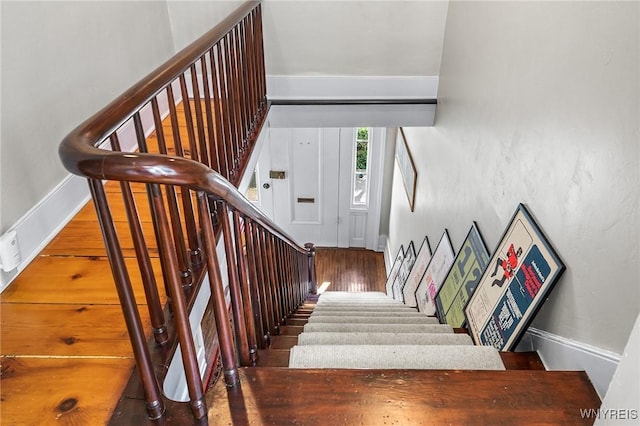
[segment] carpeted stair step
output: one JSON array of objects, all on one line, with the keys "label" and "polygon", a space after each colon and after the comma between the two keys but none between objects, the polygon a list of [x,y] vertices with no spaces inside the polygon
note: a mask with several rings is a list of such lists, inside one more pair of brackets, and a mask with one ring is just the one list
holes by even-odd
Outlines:
[{"label": "carpeted stair step", "polygon": [[388,298],[385,292],[354,292],[332,291],[325,291],[320,297],[325,299],[334,298],[344,298],[348,299],[361,298],[370,298],[383,297]]},{"label": "carpeted stair step", "polygon": [[409,317],[426,317],[426,315],[417,311],[397,310],[367,310],[363,311],[359,310],[355,311],[351,310],[320,310],[313,313],[308,317],[331,316],[342,316],[346,317],[353,316],[380,316],[378,315],[386,316]]},{"label": "carpeted stair step", "polygon": [[450,325],[436,324],[356,324],[334,323],[307,323],[303,328],[303,332],[364,332],[368,333],[373,332],[396,333],[453,333],[453,329]]},{"label": "carpeted stair step", "polygon": [[307,346],[295,346],[291,349],[289,361],[289,368],[334,368],[357,369],[436,369],[459,370],[505,370],[504,365],[497,350],[489,346],[466,346],[462,345],[448,346],[392,345],[309,345]]},{"label": "carpeted stair step", "polygon": [[348,302],[326,302],[321,304],[317,304],[316,309],[320,308],[333,307],[379,307],[389,307],[393,308],[402,307],[408,309],[415,309],[415,307],[410,307],[400,302],[387,301],[381,302],[362,301],[360,302]]},{"label": "carpeted stair step", "polygon": [[363,313],[368,312],[374,312],[409,313],[418,313],[417,309],[413,308],[401,307],[403,306],[395,307],[389,307],[353,306],[346,307],[330,306],[325,307],[320,307],[315,310],[314,309],[314,313],[337,312],[359,312]]},{"label": "carpeted stair step", "polygon": [[306,332],[298,336],[297,344],[301,346],[306,345],[416,345],[473,345],[471,338],[465,334],[435,333],[360,333],[344,332],[340,333],[330,332]]},{"label": "carpeted stair step", "polygon": [[429,317],[425,315],[413,316],[406,317],[400,316],[377,315],[375,316],[317,316],[311,315],[308,320],[308,324],[315,323],[335,323],[358,324],[439,324],[438,318],[433,317]]}]

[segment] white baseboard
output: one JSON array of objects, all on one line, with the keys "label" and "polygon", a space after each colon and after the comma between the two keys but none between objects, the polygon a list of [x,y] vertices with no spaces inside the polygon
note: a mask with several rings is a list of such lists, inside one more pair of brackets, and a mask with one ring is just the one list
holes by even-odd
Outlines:
[{"label": "white baseboard", "polygon": [[[49,193],[33,207],[11,227],[6,231],[15,230],[22,259],[17,268],[8,272],[0,271],[0,293],[5,289],[67,224],[90,199],[89,187],[85,178],[69,174]],[[122,151],[130,152],[137,149],[137,141],[132,120],[128,122],[117,131]],[[148,104],[141,110],[141,118],[146,138],[153,132],[154,128],[151,108]],[[163,120],[169,113],[167,96],[163,94],[158,97],[159,109]],[[178,90],[175,101],[177,105],[182,99]],[[110,149],[107,141],[100,148]],[[177,86],[174,82],[174,91]]]},{"label": "white baseboard", "polygon": [[385,100],[394,99],[433,99],[437,98],[438,76],[315,76],[293,75],[267,75],[267,92],[270,100],[305,100],[309,99],[320,100],[347,100],[358,99],[362,100],[369,99]]},{"label": "white baseboard", "polygon": [[13,280],[42,250],[86,203],[90,198],[89,189],[86,179],[73,175],[69,175],[38,203],[23,216],[11,229],[16,231],[22,260],[16,269],[7,273],[2,273],[2,279],[0,291],[4,290]]},{"label": "white baseboard", "polygon": [[390,241],[389,240],[388,236],[381,236],[381,241],[383,237],[385,238],[384,254],[385,268],[386,276],[388,276],[390,272],[393,265],[392,266],[392,261],[393,257],[391,253]]},{"label": "white baseboard", "polygon": [[614,373],[620,360],[620,355],[606,350],[531,327],[530,327],[518,346],[516,351],[537,351],[543,363],[548,370],[556,370],[585,371],[589,377],[600,397],[604,398]]}]

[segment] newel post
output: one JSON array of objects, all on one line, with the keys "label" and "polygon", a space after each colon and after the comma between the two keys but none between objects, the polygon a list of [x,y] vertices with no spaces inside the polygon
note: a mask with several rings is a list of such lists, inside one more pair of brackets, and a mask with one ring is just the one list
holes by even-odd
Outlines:
[{"label": "newel post", "polygon": [[315,259],[316,249],[313,243],[305,243],[305,248],[309,251],[308,258],[308,270],[309,284],[308,289],[311,294],[317,294],[317,282],[315,266]]}]

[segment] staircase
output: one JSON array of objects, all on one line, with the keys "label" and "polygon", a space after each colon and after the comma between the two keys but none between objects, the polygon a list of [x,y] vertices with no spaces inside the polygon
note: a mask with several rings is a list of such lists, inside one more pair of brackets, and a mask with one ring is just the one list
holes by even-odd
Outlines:
[{"label": "staircase", "polygon": [[498,351],[494,347],[474,346],[468,335],[456,334],[450,326],[440,324],[436,318],[424,315],[380,292],[354,293],[327,292],[320,297],[318,303],[298,339],[298,343],[291,348],[289,368],[329,368],[414,369],[481,370],[505,370]]}]

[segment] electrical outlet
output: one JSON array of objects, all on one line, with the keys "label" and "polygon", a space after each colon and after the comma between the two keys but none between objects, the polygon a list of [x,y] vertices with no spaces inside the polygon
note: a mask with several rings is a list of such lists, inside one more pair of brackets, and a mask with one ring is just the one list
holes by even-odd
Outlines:
[{"label": "electrical outlet", "polygon": [[16,231],[9,231],[0,237],[0,266],[4,272],[8,272],[14,270],[22,261]]}]

